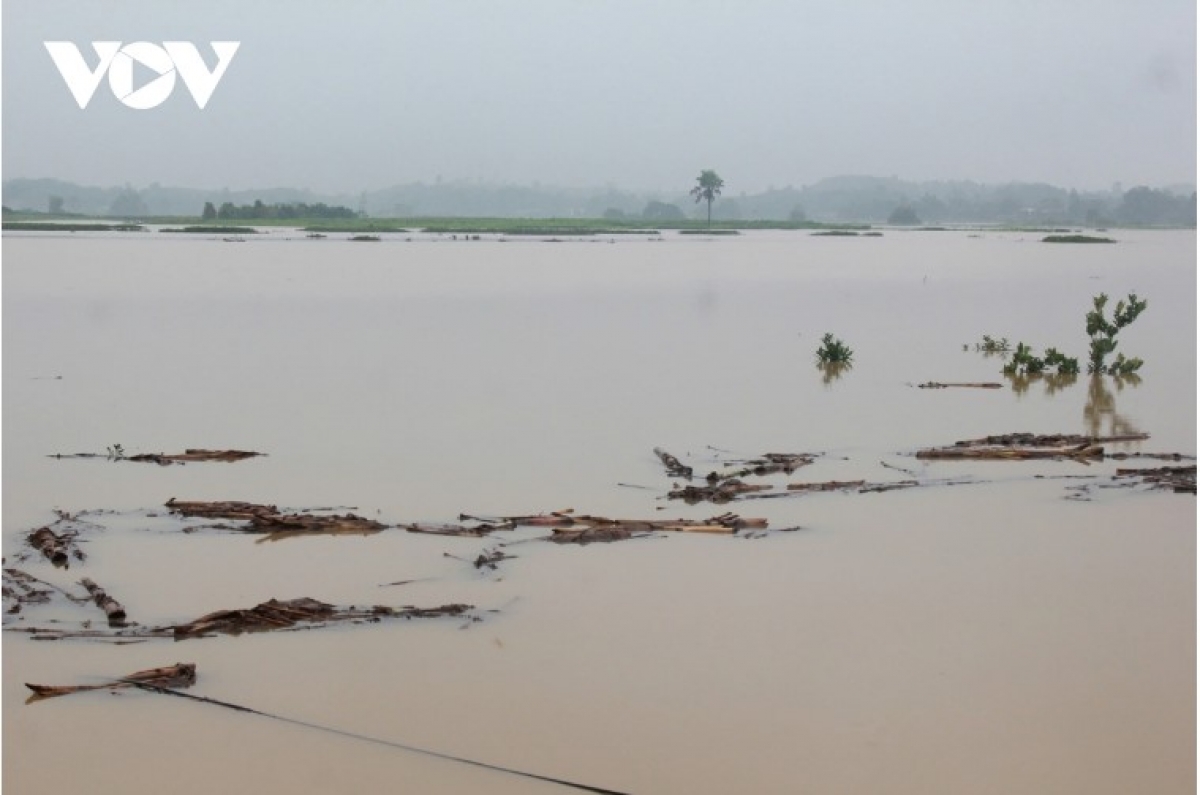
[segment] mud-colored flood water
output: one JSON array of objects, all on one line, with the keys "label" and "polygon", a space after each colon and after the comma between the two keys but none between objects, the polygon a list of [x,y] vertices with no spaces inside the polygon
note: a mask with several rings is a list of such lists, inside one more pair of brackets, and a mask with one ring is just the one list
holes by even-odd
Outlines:
[{"label": "mud-colored flood water", "polygon": [[[214,611],[307,596],[340,606],[474,604],[477,618],[416,619],[180,640],[37,639],[23,628],[102,628],[102,612],[60,600],[5,615],[3,642],[3,784],[20,793],[570,792],[564,786],[407,751],[371,738],[626,793],[1194,793],[1196,785],[1196,497],[1114,478],[1117,468],[1162,465],[1160,460],[926,461],[915,451],[1000,433],[1149,434],[1149,440],[1106,445],[1106,452],[1196,454],[1196,242],[1194,232],[1113,232],[1117,245],[1046,245],[1035,232],[886,232],[882,237],[828,238],[797,232],[553,242],[393,235],[371,244],[278,231],[237,243],[160,234],[5,234],[3,241],[3,539],[5,563],[78,595],[83,576],[103,585],[142,627],[175,625]],[[460,539],[389,528],[373,534],[271,538],[171,516],[169,500],[244,500],[298,511],[327,507],[392,525],[563,511],[633,519],[704,519],[728,512],[767,520],[767,530],[729,535],[676,532],[585,546],[544,543],[545,527]],[[1010,383],[999,361],[970,348],[985,334],[1087,357],[1084,315],[1100,291],[1116,299],[1135,290],[1150,306],[1120,337],[1120,350],[1146,360],[1138,382]],[[814,454],[811,465],[761,480],[777,491],[794,482],[920,480],[919,487],[867,493],[845,490],[699,505],[666,498],[673,486],[654,450],[660,446],[702,473],[769,452]],[[198,665],[192,693],[357,736],[137,690],[87,692],[28,704],[25,683],[87,684],[178,661]],[[58,520],[57,509],[79,517],[84,559],[63,570],[28,552],[26,533]],[[155,464],[52,456],[119,447],[125,455],[233,448],[267,453],[238,463]],[[854,348],[854,368],[824,379],[813,354],[826,331]],[[926,382],[1002,382],[1001,389],[919,389]],[[470,561],[495,548],[511,556],[489,570]]]}]

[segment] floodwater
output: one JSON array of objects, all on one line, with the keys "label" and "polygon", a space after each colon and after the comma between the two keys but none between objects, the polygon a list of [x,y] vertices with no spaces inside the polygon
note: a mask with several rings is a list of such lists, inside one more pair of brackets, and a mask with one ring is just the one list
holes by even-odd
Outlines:
[{"label": "floodwater", "polygon": [[[81,639],[37,641],[15,630],[3,633],[3,783],[20,793],[568,792],[562,786],[372,743],[363,736],[628,793],[1194,793],[1196,785],[1196,504],[1193,495],[1111,486],[1115,468],[1165,462],[920,462],[913,451],[999,433],[1150,433],[1149,441],[1114,446],[1125,452],[1196,454],[1196,241],[1194,232],[1111,232],[1118,245],[1042,245],[1036,232],[886,232],[882,237],[830,238],[799,232],[510,241],[395,234],[370,244],[277,231],[239,243],[162,234],[5,234],[3,242],[3,544],[10,566],[26,532],[56,520],[54,509],[88,513],[87,560],[64,572],[31,558],[21,568],[78,594],[81,576],[100,582],[143,626],[179,623],[215,610],[306,596],[341,605],[476,604],[483,621],[420,620],[124,646]],[[513,542],[497,571],[476,571],[468,561],[510,538],[447,538],[402,532],[276,540],[211,529],[187,533],[160,506],[170,498],[338,508],[390,524],[565,510],[625,518],[765,517],[773,529],[759,539],[682,533],[586,547]],[[1120,350],[1145,360],[1140,383],[1091,382],[1013,389],[996,358],[966,349],[985,334],[1087,357],[1083,318],[1095,293],[1147,297],[1149,309],[1120,335]],[[820,453],[814,464],[768,482],[948,478],[966,484],[691,505],[664,498],[673,483],[651,450],[658,445],[703,472],[767,452]],[[24,682],[83,684],[180,660],[198,664],[196,694],[359,735],[354,737],[146,692],[88,693],[26,705]],[[47,457],[120,445],[127,455],[198,447],[252,449],[269,455],[242,462],[173,466]],[[813,355],[826,331],[855,349],[853,369],[824,380]],[[1004,383],[998,390],[915,388],[928,381]],[[57,613],[35,606],[5,620],[6,631]],[[86,610],[56,608],[76,623]]]}]

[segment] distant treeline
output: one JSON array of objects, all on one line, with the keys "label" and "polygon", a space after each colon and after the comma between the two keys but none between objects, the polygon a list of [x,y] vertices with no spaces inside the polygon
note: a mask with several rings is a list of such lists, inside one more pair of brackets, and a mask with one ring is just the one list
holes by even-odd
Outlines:
[{"label": "distant treeline", "polygon": [[324,203],[309,204],[304,202],[267,204],[257,199],[253,204],[236,205],[231,202],[223,202],[218,209],[211,201],[205,203],[202,213],[203,220],[223,219],[344,219],[358,217],[356,212],[344,206],[331,206]]},{"label": "distant treeline", "polygon": [[[295,189],[210,190],[164,186],[156,183],[139,189],[132,186],[94,187],[48,179],[8,179],[3,182],[3,204],[13,210],[62,217],[83,215],[128,220],[167,216],[195,218],[199,210],[211,204],[211,220],[399,218],[576,218],[641,221],[652,224],[705,218],[705,206],[690,198],[691,174],[674,190],[632,191],[615,188],[569,188],[540,185],[492,184],[461,180],[411,183],[349,195],[323,195]],[[1069,226],[1195,226],[1197,211],[1195,185],[1074,190],[1042,183],[985,184],[968,181],[911,181],[894,177],[848,176],[830,177],[802,187],[784,186],[753,193],[741,191],[735,176],[716,165],[726,179],[726,190],[712,205],[713,222],[765,220],[833,224],[981,224]]]}]

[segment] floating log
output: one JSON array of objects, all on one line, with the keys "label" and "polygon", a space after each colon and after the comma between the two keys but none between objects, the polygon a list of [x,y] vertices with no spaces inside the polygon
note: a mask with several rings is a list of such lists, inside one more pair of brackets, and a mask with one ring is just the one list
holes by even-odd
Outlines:
[{"label": "floating log", "polygon": [[178,501],[173,497],[164,504],[173,512],[186,517],[217,518],[235,520],[250,520],[259,515],[274,515],[279,513],[275,505],[264,505],[238,501]]},{"label": "floating log", "polygon": [[101,684],[57,686],[25,683],[34,694],[27,703],[38,700],[81,692],[105,689],[113,690],[144,685],[175,689],[190,687],[196,680],[196,665],[192,663],[177,663],[173,665],[139,671],[122,678]]},{"label": "floating log", "polygon": [[915,455],[920,459],[966,459],[999,460],[1054,459],[1072,459],[1079,460],[1104,458],[1104,447],[1086,442],[1075,447],[1061,448],[975,447],[962,447],[938,448],[918,451]]},{"label": "floating log", "polygon": [[31,532],[27,537],[27,542],[40,552],[56,566],[65,567],[69,566],[68,546],[71,540],[65,535],[61,536],[55,533],[47,527],[42,527]]},{"label": "floating log", "polygon": [[264,453],[231,449],[225,450],[187,449],[181,454],[141,454],[125,457],[121,460],[141,462],[157,463],[161,465],[169,465],[175,463],[200,462],[234,462],[265,455]]},{"label": "floating log", "polygon": [[108,619],[110,625],[117,626],[124,625],[126,618],[125,608],[102,588],[89,578],[83,578],[80,582],[89,593],[96,605],[104,611]]},{"label": "floating log", "polygon": [[693,469],[685,465],[677,458],[673,455],[655,446],[653,451],[659,458],[667,470],[667,474],[671,477],[677,477],[690,480],[693,474]]},{"label": "floating log", "polygon": [[928,389],[935,389],[952,388],[956,387],[965,388],[999,389],[1003,385],[995,382],[937,382],[931,381],[925,383],[919,384],[917,388]]},{"label": "floating log", "polygon": [[257,514],[251,518],[250,525],[246,530],[250,532],[286,533],[339,534],[371,534],[384,530],[387,526],[377,521],[349,513],[343,515],[326,516],[307,514]]},{"label": "floating log", "polygon": [[1057,447],[1087,445],[1095,445],[1105,443],[1143,441],[1150,438],[1149,434],[1140,433],[1105,436],[1091,436],[1072,434],[1056,434],[1042,435],[1030,433],[1012,433],[956,442],[954,446],[959,447],[994,446]]},{"label": "floating log", "polygon": [[866,485],[866,480],[844,481],[840,481],[833,480],[829,481],[816,483],[793,483],[786,486],[789,491],[822,491],[845,490],[860,488]]}]

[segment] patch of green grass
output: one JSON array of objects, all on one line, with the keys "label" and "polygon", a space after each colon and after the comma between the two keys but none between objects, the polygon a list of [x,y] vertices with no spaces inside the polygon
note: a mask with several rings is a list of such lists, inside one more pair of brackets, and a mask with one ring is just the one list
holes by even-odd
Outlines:
[{"label": "patch of green grass", "polygon": [[1075,234],[1069,235],[1050,235],[1042,239],[1042,242],[1051,243],[1116,243],[1117,241],[1112,238]]},{"label": "patch of green grass", "polygon": [[80,223],[78,222],[6,221],[2,225],[4,230],[21,231],[52,231],[56,232],[67,231],[144,231],[146,227],[135,224]]},{"label": "patch of green grass", "polygon": [[257,234],[258,230],[252,227],[236,226],[198,225],[178,228],[164,228],[158,231],[166,233],[220,234]]}]

